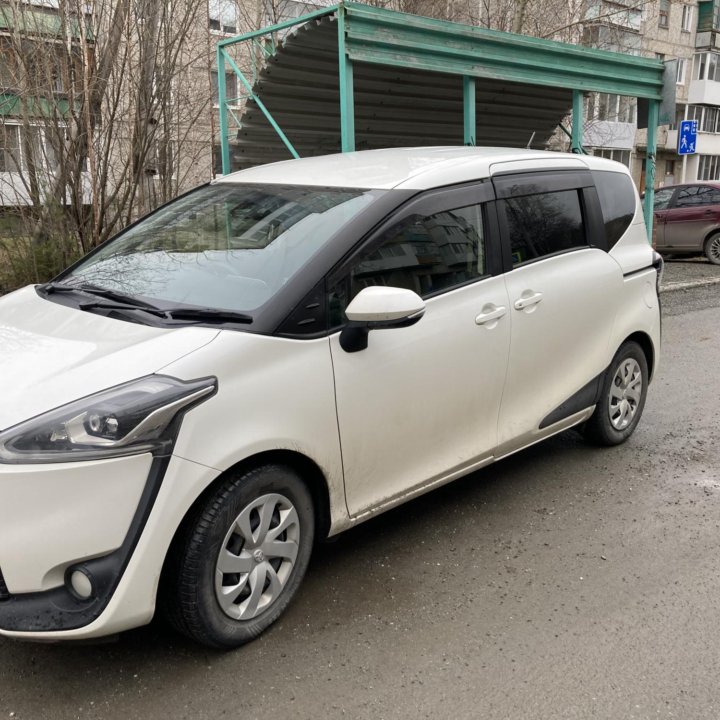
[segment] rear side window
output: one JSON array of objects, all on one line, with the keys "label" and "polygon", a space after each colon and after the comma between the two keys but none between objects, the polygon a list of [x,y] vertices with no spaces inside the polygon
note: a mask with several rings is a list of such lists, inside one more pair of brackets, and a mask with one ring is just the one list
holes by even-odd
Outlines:
[{"label": "rear side window", "polygon": [[504,200],[505,214],[511,246],[513,266],[553,254],[587,246],[580,199],[578,190],[562,191],[530,195]]},{"label": "rear side window", "polygon": [[681,190],[678,194],[676,202],[676,207],[690,207],[704,205],[718,204],[720,201],[720,189],[710,186],[690,186]]},{"label": "rear side window", "polygon": [[596,187],[601,207],[607,240],[608,249],[612,248],[622,236],[630,225],[634,216],[636,207],[636,194],[635,187],[630,177],[623,173],[607,171],[593,171],[592,174]]},{"label": "rear side window", "polygon": [[690,186],[679,191],[675,204],[675,207],[679,208],[684,207],[691,207],[700,204],[700,199],[698,195],[698,190],[701,189],[697,186]]}]

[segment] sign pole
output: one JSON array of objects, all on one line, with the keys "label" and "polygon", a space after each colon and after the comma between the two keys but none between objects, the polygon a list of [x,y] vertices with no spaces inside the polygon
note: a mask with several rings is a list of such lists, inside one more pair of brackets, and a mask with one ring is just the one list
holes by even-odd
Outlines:
[{"label": "sign pole", "polygon": [[[688,155],[684,155],[682,164],[681,183],[685,183],[686,181],[687,156]],[[688,117],[688,109],[689,105],[686,103],[685,107],[684,116],[684,120],[686,121]]]}]

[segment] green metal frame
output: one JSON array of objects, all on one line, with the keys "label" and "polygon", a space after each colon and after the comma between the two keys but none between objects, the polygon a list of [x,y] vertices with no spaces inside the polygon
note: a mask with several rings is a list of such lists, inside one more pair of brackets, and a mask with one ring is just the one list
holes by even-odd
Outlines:
[{"label": "green metal frame", "polygon": [[[252,64],[252,81],[248,79],[226,49],[242,43],[250,42],[253,48],[258,48],[268,58],[276,51],[275,34],[317,18],[341,12],[341,6],[335,5],[328,8],[310,13],[294,19],[220,41],[216,48],[216,61],[218,77],[218,101],[220,120],[221,157],[223,174],[231,173],[230,143],[228,115],[232,116],[238,128],[241,123],[230,106],[230,102],[251,98],[265,116],[288,150],[293,158],[299,158],[299,154],[252,87],[257,79],[257,69],[255,52],[251,52]],[[247,92],[235,98],[228,98],[225,75],[227,66],[233,71]],[[346,103],[352,108],[353,99],[352,86],[352,65],[348,62],[341,84],[341,96],[344,93]],[[343,151],[354,148],[354,129],[353,122],[346,126],[343,112]],[[258,41],[262,38],[269,38],[271,42],[271,49]],[[346,147],[346,138],[349,144],[353,147]]]},{"label": "green metal frame", "polygon": [[[566,88],[573,91],[572,152],[582,152],[584,92],[602,92],[649,99],[648,148],[646,166],[646,224],[651,232],[657,120],[663,85],[663,61],[605,51],[406,14],[344,0],[336,5],[281,23],[220,41],[217,47],[218,86],[223,174],[231,171],[228,115],[233,117],[238,128],[241,124],[230,106],[231,100],[252,99],[285,145],[291,156],[297,158],[298,152],[253,89],[257,79],[256,52],[251,53],[253,58],[252,81],[246,77],[228,52],[228,48],[248,41],[267,58],[276,51],[275,37],[277,33],[328,15],[336,15],[338,34],[338,70],[340,101],[341,149],[346,152],[355,150],[354,63],[361,62],[457,75],[463,77],[463,143],[470,145],[477,143],[475,78],[489,78],[501,81]],[[237,75],[246,93],[240,98],[227,99],[225,73],[228,66]],[[261,43],[261,38],[269,38],[270,42]]]}]

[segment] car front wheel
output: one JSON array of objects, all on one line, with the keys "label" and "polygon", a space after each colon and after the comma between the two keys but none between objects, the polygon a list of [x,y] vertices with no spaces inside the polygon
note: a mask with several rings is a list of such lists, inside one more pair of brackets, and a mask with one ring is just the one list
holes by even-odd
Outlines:
[{"label": "car front wheel", "polygon": [[708,260],[713,264],[720,265],[720,233],[717,233],[708,238],[705,244],[704,253]]},{"label": "car front wheel", "polygon": [[230,475],[190,518],[174,547],[164,584],[166,612],[171,622],[180,632],[210,647],[225,649],[237,647],[255,638],[275,621],[287,607],[298,588],[308,566],[313,544],[315,519],[312,498],[305,484],[291,468],[281,465],[270,464],[242,473]]},{"label": "car front wheel", "polygon": [[641,347],[636,342],[630,341],[622,345],[613,359],[605,375],[599,401],[593,414],[584,427],[584,434],[587,439],[597,444],[607,446],[617,445],[623,442],[634,432],[644,409],[649,379],[647,360]]}]

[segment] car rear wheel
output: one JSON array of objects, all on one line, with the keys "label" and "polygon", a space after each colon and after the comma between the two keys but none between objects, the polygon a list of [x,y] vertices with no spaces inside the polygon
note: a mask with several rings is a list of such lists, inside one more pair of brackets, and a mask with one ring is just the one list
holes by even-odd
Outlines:
[{"label": "car rear wheel", "polygon": [[175,545],[164,586],[166,612],[170,621],[180,632],[205,645],[221,649],[237,647],[257,637],[281,615],[296,592],[308,566],[314,538],[314,510],[311,496],[305,484],[290,467],[272,464],[230,476],[206,501],[189,521]]},{"label": "car rear wheel", "polygon": [[713,264],[720,265],[720,233],[717,233],[708,238],[705,244],[704,253],[708,260]]},{"label": "car rear wheel", "polygon": [[642,414],[645,402],[649,377],[647,361],[643,350],[637,343],[630,341],[622,345],[613,359],[604,377],[600,399],[591,418],[587,422],[583,431],[586,438],[590,441],[603,446],[617,445],[625,441],[635,430]]}]

